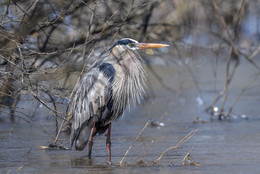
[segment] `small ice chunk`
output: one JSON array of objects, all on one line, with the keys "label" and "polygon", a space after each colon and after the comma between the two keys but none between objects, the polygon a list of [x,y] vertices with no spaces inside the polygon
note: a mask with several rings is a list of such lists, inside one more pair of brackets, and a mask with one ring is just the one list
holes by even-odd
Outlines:
[{"label": "small ice chunk", "polygon": [[213,110],[214,112],[218,112],[219,108],[218,107],[214,107]]},{"label": "small ice chunk", "polygon": [[199,105],[203,105],[204,102],[200,96],[199,95],[196,99],[196,100],[198,104]]},{"label": "small ice chunk", "polygon": [[243,114],[242,116],[241,114],[241,118],[244,119],[248,119],[248,116]]},{"label": "small ice chunk", "polygon": [[166,125],[162,122],[156,121],[151,121],[151,123],[150,123],[152,127],[162,127]]}]

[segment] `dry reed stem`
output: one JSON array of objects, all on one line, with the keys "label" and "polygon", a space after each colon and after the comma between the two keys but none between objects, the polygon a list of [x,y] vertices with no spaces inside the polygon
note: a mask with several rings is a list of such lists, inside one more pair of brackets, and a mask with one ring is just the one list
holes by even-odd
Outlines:
[{"label": "dry reed stem", "polygon": [[167,110],[159,119],[158,121],[161,122],[168,114]]},{"label": "dry reed stem", "polygon": [[182,164],[185,165],[185,161],[188,157],[189,155],[190,157],[190,153],[194,150],[194,147],[192,147],[192,148],[185,156],[182,161]]},{"label": "dry reed stem", "polygon": [[146,155],[150,149],[152,144],[153,144],[154,140],[152,140],[148,146],[149,147],[145,148],[145,151],[142,158],[138,161],[140,162],[141,160],[144,164],[145,163],[144,160],[144,159]]},{"label": "dry reed stem", "polygon": [[16,171],[17,173],[21,171],[20,170],[28,163],[26,162],[20,166]]},{"label": "dry reed stem", "polygon": [[192,147],[192,148],[185,156],[182,161],[182,165],[185,166],[185,165],[188,166],[192,166],[201,167],[203,166],[199,163],[196,163],[194,159],[192,158],[190,154],[191,154],[191,153],[194,149],[194,147]]},{"label": "dry reed stem", "polygon": [[174,149],[176,149],[180,147],[180,146],[186,142],[192,137],[195,135],[195,134],[199,129],[195,130],[195,131],[193,130],[183,138],[175,145],[171,147],[170,147],[161,153],[161,154],[157,159],[153,161],[153,165],[157,164],[158,161],[162,159],[161,158],[165,155],[170,151]]},{"label": "dry reed stem", "polygon": [[126,156],[129,152],[131,149],[133,145],[138,139],[141,135],[144,130],[148,125],[150,123],[146,122],[145,126],[143,128],[139,133],[132,144],[130,146],[126,152],[124,156],[120,162],[120,164],[121,166]]}]

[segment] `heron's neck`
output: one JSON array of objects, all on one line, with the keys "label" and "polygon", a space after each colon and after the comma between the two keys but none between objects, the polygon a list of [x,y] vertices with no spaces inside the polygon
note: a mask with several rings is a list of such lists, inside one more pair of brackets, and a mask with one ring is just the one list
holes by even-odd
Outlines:
[{"label": "heron's neck", "polygon": [[137,102],[140,103],[142,99],[144,94],[145,80],[146,78],[144,69],[141,63],[141,58],[139,54],[135,51],[127,49],[125,49],[121,46],[116,46],[111,50],[110,55],[110,61],[109,61],[113,66],[114,67],[116,72],[115,75],[113,87],[113,96],[112,96],[115,103],[114,104],[116,110],[123,110],[128,106],[135,105]]}]

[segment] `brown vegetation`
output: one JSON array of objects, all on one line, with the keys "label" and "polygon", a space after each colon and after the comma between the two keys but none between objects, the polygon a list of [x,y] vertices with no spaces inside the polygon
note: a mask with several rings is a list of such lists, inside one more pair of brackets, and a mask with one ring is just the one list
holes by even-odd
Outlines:
[{"label": "brown vegetation", "polygon": [[[66,117],[71,94],[75,84],[93,61],[95,57],[120,38],[129,37],[141,41],[162,41],[171,44],[172,48],[169,52],[171,62],[182,61],[187,57],[191,57],[197,51],[204,49],[208,50],[212,53],[213,71],[216,81],[218,60],[226,61],[225,73],[226,73],[223,89],[218,92],[214,83],[212,102],[207,109],[212,115],[216,114],[220,120],[231,115],[233,109],[239,98],[254,82],[260,76],[260,68],[255,59],[259,53],[258,40],[254,38],[259,35],[259,30],[247,37],[243,29],[242,23],[246,21],[252,9],[256,11],[255,14],[259,16],[259,1],[232,0],[226,1],[216,0],[207,1],[201,0],[194,1],[186,0],[156,1],[143,0],[137,1],[112,1],[94,0],[88,1],[72,0],[68,1],[62,0],[45,1],[41,0],[2,0],[0,5],[0,112],[7,112],[7,108],[10,109],[10,115],[13,122],[16,116],[37,127],[39,127],[30,121],[32,116],[23,113],[23,109],[15,107],[18,102],[28,100],[25,96],[31,96],[29,100],[33,100],[47,108],[56,119],[56,136],[51,135],[55,145],[63,126],[69,121]],[[236,100],[227,106],[229,88],[239,66],[241,59],[245,59],[256,71],[241,90]],[[159,158],[153,162],[157,163],[170,149],[178,148],[179,144],[164,151]],[[148,67],[161,83],[163,87],[169,88],[165,86],[147,61]],[[192,71],[187,67],[199,92],[200,88],[198,83],[192,75]],[[214,108],[219,106],[219,112],[215,112]],[[183,162],[188,158],[188,153]]]}]

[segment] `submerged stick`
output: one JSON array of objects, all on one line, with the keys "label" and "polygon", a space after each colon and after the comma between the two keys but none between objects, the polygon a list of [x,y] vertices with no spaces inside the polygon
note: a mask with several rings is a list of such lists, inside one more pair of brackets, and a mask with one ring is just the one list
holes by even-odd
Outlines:
[{"label": "submerged stick", "polygon": [[144,130],[148,125],[150,123],[147,122],[143,128],[139,133],[135,139],[135,141],[131,144],[129,148],[126,152],[124,156],[120,162],[120,164],[121,166],[126,156],[131,149],[133,145],[138,139],[141,135]]}]

